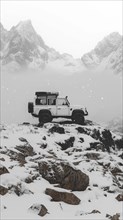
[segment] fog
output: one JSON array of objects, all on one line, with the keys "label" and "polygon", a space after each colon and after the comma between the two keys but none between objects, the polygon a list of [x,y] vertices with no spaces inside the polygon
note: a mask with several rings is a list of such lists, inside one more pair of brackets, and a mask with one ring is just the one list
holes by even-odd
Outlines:
[{"label": "fog", "polygon": [[106,122],[117,116],[121,117],[122,113],[122,81],[120,75],[116,75],[111,72],[106,71],[102,72],[100,70],[94,71],[89,71],[75,72],[73,75],[61,68],[58,71],[57,67],[53,69],[47,67],[46,69],[38,72],[30,71],[16,72],[14,73],[1,71],[1,123],[21,123],[26,122],[35,123],[39,122],[28,113],[28,102],[33,101],[35,92],[38,91],[56,91],[60,92],[60,96],[64,96],[68,95],[69,100],[72,105],[82,105],[87,107],[89,114],[88,119],[93,120],[97,122]]}]

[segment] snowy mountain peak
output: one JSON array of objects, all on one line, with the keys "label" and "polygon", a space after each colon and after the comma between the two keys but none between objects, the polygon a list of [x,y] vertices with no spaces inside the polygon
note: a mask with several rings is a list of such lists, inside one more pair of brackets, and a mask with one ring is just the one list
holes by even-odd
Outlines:
[{"label": "snowy mountain peak", "polygon": [[28,20],[24,21],[20,21],[19,24],[18,23],[16,27],[15,25],[15,29],[23,36],[27,35],[26,34],[30,35],[28,34],[36,34],[36,33],[32,25],[31,20]]},{"label": "snowy mountain peak", "polygon": [[117,73],[122,72],[122,45],[123,39],[121,35],[117,32],[114,32],[110,34],[97,44],[95,48],[88,53],[84,54],[81,59],[84,65],[88,68],[96,67],[100,64],[105,67],[108,68],[112,69]]}]

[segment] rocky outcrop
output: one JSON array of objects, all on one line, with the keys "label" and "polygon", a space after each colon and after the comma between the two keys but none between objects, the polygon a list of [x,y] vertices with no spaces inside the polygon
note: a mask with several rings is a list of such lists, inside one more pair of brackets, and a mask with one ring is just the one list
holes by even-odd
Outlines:
[{"label": "rocky outcrop", "polygon": [[49,129],[49,132],[54,133],[55,132],[60,134],[64,134],[65,132],[64,128],[60,126],[57,124],[55,125]]},{"label": "rocky outcrop", "polygon": [[27,143],[28,144],[24,145],[16,146],[16,149],[24,155],[24,157],[30,156],[34,156],[36,153],[34,151],[32,146]]},{"label": "rocky outcrop", "polygon": [[0,175],[7,173],[9,173],[9,172],[6,167],[0,164]]},{"label": "rocky outcrop", "polygon": [[118,194],[118,196],[116,198],[117,201],[123,201],[123,194]]},{"label": "rocky outcrop", "polygon": [[66,140],[62,143],[58,143],[56,144],[60,145],[62,150],[65,150],[71,147],[73,147],[75,139],[75,137],[70,137],[70,138]]},{"label": "rocky outcrop", "polygon": [[34,204],[28,209],[42,217],[46,215],[48,212],[47,208],[42,204]]},{"label": "rocky outcrop", "polygon": [[52,197],[52,201],[62,201],[69,204],[73,205],[77,205],[79,204],[81,200],[76,196],[72,193],[65,192],[61,192],[48,188],[45,190],[45,194],[46,194]]},{"label": "rocky outcrop", "polygon": [[0,195],[5,195],[8,191],[9,190],[5,187],[1,185],[0,186]]},{"label": "rocky outcrop", "polygon": [[77,170],[70,166],[69,164],[61,162],[59,163],[49,161],[49,162],[44,161],[39,163],[39,172],[42,176],[44,178],[50,182],[50,183],[55,184],[53,183],[58,183],[60,187],[67,189],[69,189],[73,191],[84,191],[87,187],[89,184],[89,177],[84,173],[80,170]]}]

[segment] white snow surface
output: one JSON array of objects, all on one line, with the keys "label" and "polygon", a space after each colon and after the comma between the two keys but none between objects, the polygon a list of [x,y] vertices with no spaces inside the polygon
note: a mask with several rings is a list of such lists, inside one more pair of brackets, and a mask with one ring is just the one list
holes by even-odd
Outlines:
[{"label": "white snow surface", "polygon": [[[8,169],[9,173],[3,174],[1,176],[0,185],[7,187],[21,185],[21,190],[22,194],[18,197],[13,190],[9,190],[7,194],[1,197],[1,220],[14,220],[27,219],[31,220],[46,219],[63,219],[104,220],[106,219],[106,213],[112,216],[119,212],[120,216],[120,220],[122,219],[122,202],[119,202],[115,199],[118,194],[123,192],[123,190],[114,183],[114,177],[108,169],[104,172],[104,166],[100,165],[101,163],[106,166],[109,162],[112,169],[116,167],[122,169],[122,159],[118,156],[121,152],[116,149],[111,149],[110,153],[106,151],[102,152],[100,149],[97,153],[96,149],[88,150],[90,143],[100,142],[99,141],[86,134],[80,133],[77,130],[78,127],[83,127],[91,130],[96,129],[101,132],[104,129],[97,125],[93,126],[81,126],[73,124],[66,124],[58,125],[65,129],[65,134],[52,133],[48,130],[53,127],[56,123],[48,123],[41,127],[28,124],[26,125],[22,124],[18,125],[15,124],[11,125],[2,125],[0,129],[1,133],[0,164],[4,166]],[[69,162],[71,166],[82,171],[89,176],[89,185],[85,191],[75,191],[73,192],[81,201],[79,205],[72,205],[62,202],[53,202],[50,197],[44,193],[46,188],[51,188],[59,191],[70,192],[70,190],[62,189],[54,185],[56,184],[51,184],[40,175],[38,169],[38,162],[51,160],[55,162],[56,159]],[[8,153],[11,152],[20,153],[15,147],[25,145],[27,144],[32,147],[35,154],[32,156],[28,156],[25,158],[26,162],[24,165],[19,165],[21,164]],[[71,137],[75,137],[74,146],[63,151],[58,143],[63,143]],[[38,209],[42,204],[47,208],[48,212],[44,217],[38,215]],[[99,154],[98,159],[88,159],[86,156],[87,153],[92,153]],[[28,183],[24,180],[36,176],[32,182]],[[37,204],[37,210],[30,210],[30,207]],[[105,191],[106,186],[113,191],[112,193]],[[101,213],[90,213],[94,210],[97,210]],[[116,140],[120,137],[112,133]],[[80,142],[80,138],[83,138],[84,142]],[[41,146],[46,145],[45,149]]]}]

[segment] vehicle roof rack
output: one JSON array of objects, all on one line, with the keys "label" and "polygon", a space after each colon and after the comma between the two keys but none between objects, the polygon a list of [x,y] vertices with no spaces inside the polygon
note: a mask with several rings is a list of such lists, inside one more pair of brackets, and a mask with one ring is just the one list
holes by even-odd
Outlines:
[{"label": "vehicle roof rack", "polygon": [[39,97],[40,96],[44,96],[53,95],[57,97],[59,94],[58,92],[46,92],[42,91],[40,92],[35,92],[35,95]]}]

